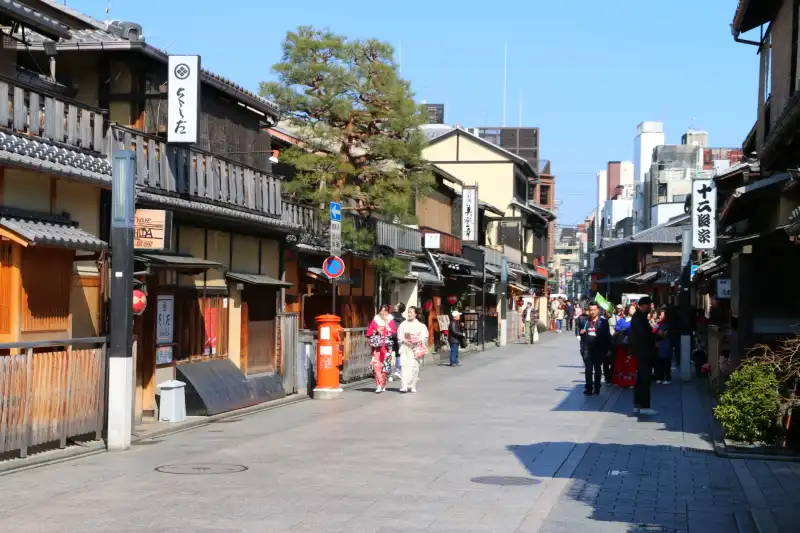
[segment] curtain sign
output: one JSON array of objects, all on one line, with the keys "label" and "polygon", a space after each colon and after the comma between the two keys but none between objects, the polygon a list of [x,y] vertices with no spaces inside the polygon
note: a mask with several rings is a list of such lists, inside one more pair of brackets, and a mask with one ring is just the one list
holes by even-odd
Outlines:
[{"label": "curtain sign", "polygon": [[477,242],[478,238],[478,194],[476,186],[465,186],[462,190],[462,242]]},{"label": "curtain sign", "polygon": [[167,143],[177,143],[192,144],[198,142],[198,131],[200,96],[200,56],[169,55],[168,64],[168,110]]},{"label": "curtain sign", "polygon": [[692,227],[692,247],[696,250],[713,250],[716,245],[716,218],[717,198],[715,184],[713,179],[693,179],[692,184],[692,209],[691,213]]}]

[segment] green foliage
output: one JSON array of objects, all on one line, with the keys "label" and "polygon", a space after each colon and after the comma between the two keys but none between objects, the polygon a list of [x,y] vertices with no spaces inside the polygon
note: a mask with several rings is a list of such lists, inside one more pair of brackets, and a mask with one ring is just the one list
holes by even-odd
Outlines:
[{"label": "green foliage", "polygon": [[284,189],[296,198],[323,207],[331,200],[341,200],[364,216],[377,210],[403,220],[413,211],[413,199],[418,194],[427,194],[435,181],[428,165],[421,156],[425,140],[418,127],[425,122],[423,110],[415,103],[408,83],[399,77],[391,45],[375,40],[350,40],[325,30],[304,26],[287,34],[283,47],[282,61],[272,67],[279,77],[277,82],[261,82],[261,95],[273,99],[281,108],[290,124],[309,145],[303,149],[291,149],[281,153],[281,160],[297,168],[297,176]]},{"label": "green foliage", "polygon": [[401,278],[408,275],[407,263],[405,261],[391,257],[373,257],[371,262],[376,271],[382,275],[385,282],[393,278]]},{"label": "green foliage", "polygon": [[775,421],[780,409],[780,398],[778,381],[771,367],[751,362],[747,362],[731,374],[726,384],[726,389],[720,398],[720,402],[714,410],[714,414],[725,430],[727,438],[737,441],[750,443],[769,442],[774,435]]}]

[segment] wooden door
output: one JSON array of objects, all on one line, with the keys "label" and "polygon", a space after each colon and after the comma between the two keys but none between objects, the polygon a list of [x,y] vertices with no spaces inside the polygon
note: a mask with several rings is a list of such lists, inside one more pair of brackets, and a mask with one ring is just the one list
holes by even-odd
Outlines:
[{"label": "wooden door", "polygon": [[240,361],[240,369],[246,376],[248,372],[248,359],[249,347],[248,336],[249,334],[248,319],[249,314],[247,301],[243,301],[241,305],[241,314]]},{"label": "wooden door", "polygon": [[276,359],[277,354],[275,322],[276,318],[276,293],[274,289],[250,286],[245,288],[242,297],[243,303],[242,307],[247,309],[246,318],[243,311],[242,323],[247,329],[243,331],[242,345],[247,344],[247,365],[244,371],[246,375],[261,373],[274,372],[278,370]]}]

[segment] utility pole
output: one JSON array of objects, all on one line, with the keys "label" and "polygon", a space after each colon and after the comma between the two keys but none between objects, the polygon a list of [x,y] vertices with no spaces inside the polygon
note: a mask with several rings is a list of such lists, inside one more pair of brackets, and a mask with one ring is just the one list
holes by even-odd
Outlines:
[{"label": "utility pole", "polygon": [[681,334],[680,353],[680,368],[682,381],[689,381],[691,378],[690,366],[692,323],[691,288],[691,266],[692,240],[692,226],[690,224],[682,226],[682,270],[679,301]]},{"label": "utility pole", "polygon": [[112,173],[111,265],[110,340],[108,367],[107,448],[111,451],[120,451],[130,449],[132,432],[133,388],[133,361],[132,352],[133,330],[133,285],[134,261],[133,257],[135,190],[135,153],[128,149],[113,152]]}]

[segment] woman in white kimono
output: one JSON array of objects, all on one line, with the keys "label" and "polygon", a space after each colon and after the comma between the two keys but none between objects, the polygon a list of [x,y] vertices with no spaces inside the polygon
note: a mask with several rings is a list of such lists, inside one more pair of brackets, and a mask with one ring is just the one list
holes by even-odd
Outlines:
[{"label": "woman in white kimono", "polygon": [[397,336],[400,346],[401,370],[401,385],[400,392],[407,392],[416,393],[416,387],[419,377],[420,359],[424,357],[427,352],[428,334],[427,327],[417,319],[418,309],[410,306],[407,310],[407,320],[401,323],[397,331]]}]

